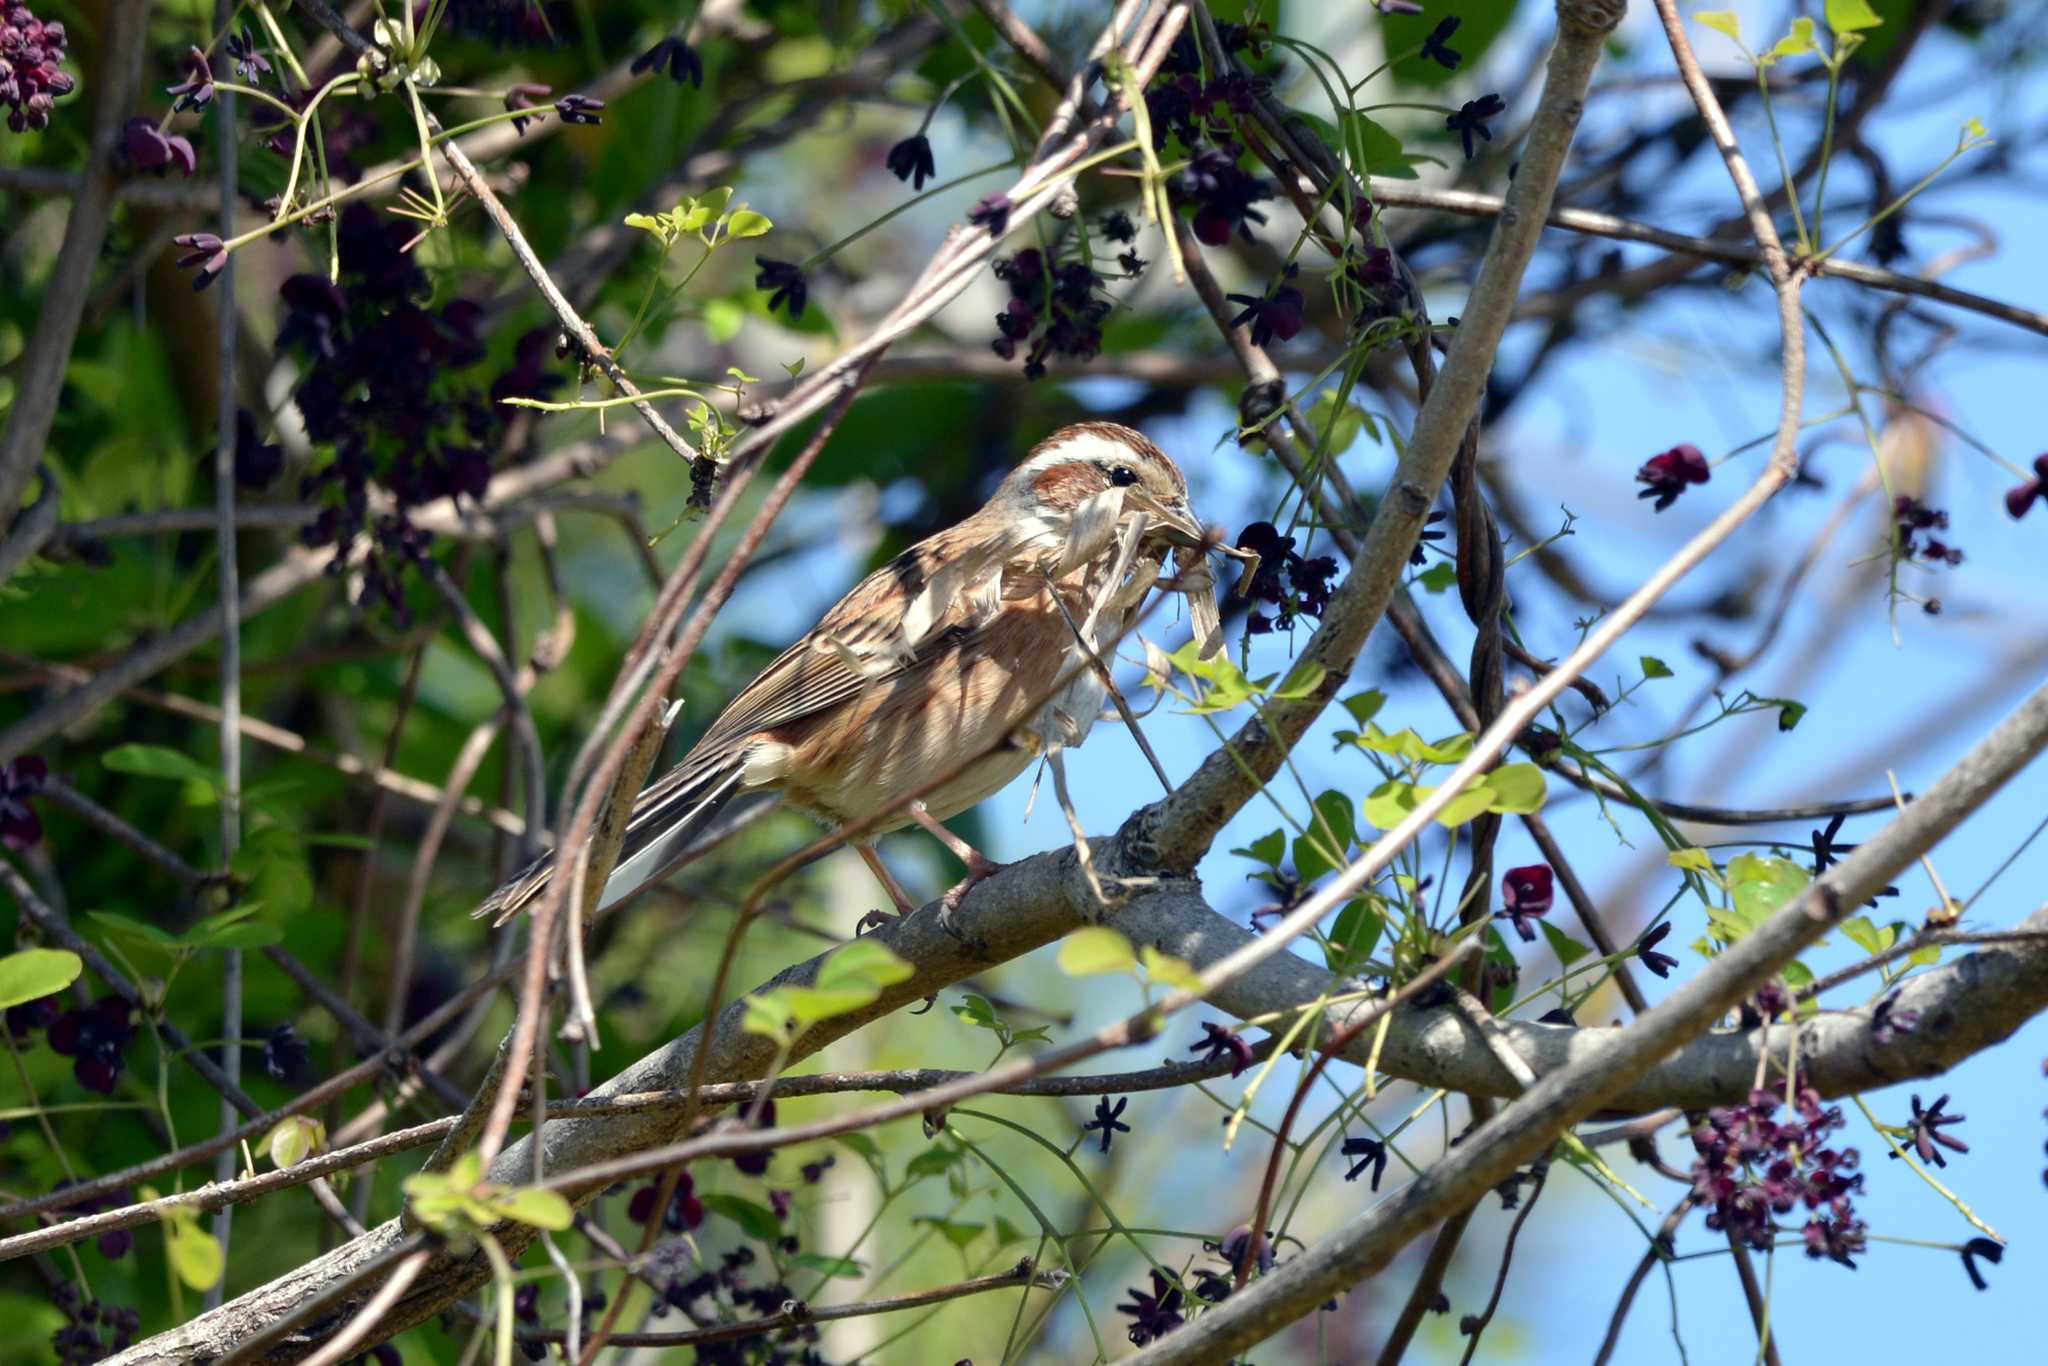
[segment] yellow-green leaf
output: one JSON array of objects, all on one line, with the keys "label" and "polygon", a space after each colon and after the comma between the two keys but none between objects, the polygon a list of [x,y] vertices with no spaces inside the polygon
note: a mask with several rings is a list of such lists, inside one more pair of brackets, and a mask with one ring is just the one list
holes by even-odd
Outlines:
[{"label": "yellow-green leaf", "polygon": [[1788,902],[1811,882],[1811,876],[1804,866],[1780,857],[1765,857],[1746,853],[1731,859],[1727,867],[1728,882],[1737,913],[1753,927]]},{"label": "yellow-green leaf", "polygon": [[524,1187],[504,1191],[490,1200],[491,1207],[503,1218],[533,1227],[556,1231],[567,1229],[574,1220],[573,1210],[566,1198],[554,1191],[536,1187]]},{"label": "yellow-green leaf", "polygon": [[1062,971],[1072,976],[1087,976],[1130,971],[1137,966],[1138,961],[1129,940],[1122,934],[1106,927],[1094,926],[1075,931],[1064,940],[1058,953],[1058,963]]},{"label": "yellow-green leaf", "polygon": [[29,948],[12,953],[0,959],[0,1010],[45,997],[62,990],[78,978],[83,969],[79,956],[67,949]]},{"label": "yellow-green leaf", "polygon": [[748,996],[745,999],[742,1024],[745,1031],[780,1041],[788,1034],[795,1022],[794,1014],[778,990]]},{"label": "yellow-green leaf", "polygon": [[322,1122],[310,1116],[292,1115],[284,1118],[264,1138],[260,1150],[266,1152],[279,1169],[290,1168],[314,1153],[325,1141],[325,1128]]},{"label": "yellow-green leaf", "polygon": [[1980,119],[1973,117],[1964,122],[1963,129],[1966,137],[1980,139],[1988,136],[1987,129]]},{"label": "yellow-green leaf", "polygon": [[1813,20],[1805,15],[1793,20],[1791,32],[1775,44],[1766,55],[1770,59],[1806,54],[1815,50],[1815,28]]},{"label": "yellow-green leaf", "polygon": [[1526,814],[1540,811],[1547,795],[1546,779],[1542,769],[1533,763],[1508,763],[1486,775],[1485,784],[1493,797],[1490,810],[1503,813]]},{"label": "yellow-green leaf", "polygon": [[1697,847],[1688,847],[1670,851],[1667,856],[1667,861],[1671,866],[1684,870],[1712,873],[1714,866],[1711,854],[1707,850]]},{"label": "yellow-green leaf", "polygon": [[167,1256],[180,1281],[195,1291],[206,1291],[220,1280],[225,1268],[225,1255],[218,1240],[199,1226],[196,1214],[191,1211],[176,1211],[164,1224]]},{"label": "yellow-green leaf", "polygon": [[1204,988],[1200,974],[1185,960],[1162,952],[1149,945],[1140,948],[1140,956],[1145,972],[1151,980],[1176,989],[1199,993]]},{"label": "yellow-green leaf", "polygon": [[[1490,810],[1493,806],[1494,792],[1483,784],[1474,784],[1452,798],[1436,816],[1437,822],[1447,827],[1455,828]],[[1418,797],[1426,796],[1437,790],[1433,787],[1417,790]]]},{"label": "yellow-green leaf", "polygon": [[1733,40],[1740,42],[1739,17],[1732,11],[1699,11],[1694,13],[1693,18],[1697,23],[1722,33]]},{"label": "yellow-green leaf", "polygon": [[1831,30],[1838,34],[1853,32],[1880,26],[1882,22],[1881,18],[1871,7],[1867,0],[1826,0],[1825,11],[1827,22]]},{"label": "yellow-green leaf", "polygon": [[732,238],[749,238],[764,235],[772,229],[772,221],[761,213],[743,207],[733,213],[727,225],[727,235]]}]

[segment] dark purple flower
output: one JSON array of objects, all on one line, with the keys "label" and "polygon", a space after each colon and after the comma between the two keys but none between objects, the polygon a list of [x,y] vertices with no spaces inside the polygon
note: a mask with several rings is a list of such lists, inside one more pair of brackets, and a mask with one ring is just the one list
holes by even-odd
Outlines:
[{"label": "dark purple flower", "polygon": [[796,322],[802,318],[808,299],[808,284],[801,269],[796,263],[756,256],[758,270],[755,282],[756,289],[772,291],[768,303],[770,312],[785,307],[791,320]]},{"label": "dark purple flower", "polygon": [[[503,98],[504,107],[509,111],[524,111],[536,108],[536,101],[543,100],[551,95],[553,89],[549,85],[537,83],[518,83],[508,88]],[[511,120],[517,134],[523,137],[526,126],[540,116],[536,114],[530,117],[516,117]]]},{"label": "dark purple flower", "polygon": [[1346,1138],[1339,1151],[1343,1157],[1360,1159],[1346,1171],[1344,1180],[1353,1181],[1370,1168],[1371,1172],[1370,1189],[1377,1193],[1388,1162],[1388,1151],[1385,1142],[1370,1138]]},{"label": "dark purple flower", "polygon": [[1196,206],[1191,226],[1198,240],[1211,247],[1227,244],[1233,232],[1249,243],[1254,240],[1250,225],[1266,223],[1266,215],[1252,205],[1274,198],[1272,185],[1242,169],[1231,154],[1213,146],[1196,153],[1180,176],[1178,185],[1181,195]]},{"label": "dark purple flower", "polygon": [[1835,841],[1845,820],[1845,814],[1837,813],[1824,829],[1817,829],[1810,832],[1811,848],[1814,856],[1813,875],[1818,877],[1839,860],[1839,856],[1853,851],[1859,846],[1839,844]]},{"label": "dark purple flower", "polygon": [[824,1158],[814,1162],[803,1164],[799,1171],[805,1184],[816,1184],[822,1177],[825,1171],[836,1165],[836,1156],[828,1153]]},{"label": "dark purple flower", "polygon": [[2044,453],[2033,460],[2034,478],[2008,491],[2004,496],[2005,506],[2010,516],[2016,520],[2024,516],[2035,500],[2048,501],[2048,453]]},{"label": "dark purple flower", "polygon": [[[667,1210],[661,1214],[664,1228],[673,1233],[693,1230],[701,1225],[705,1216],[705,1208],[695,1195],[693,1179],[686,1171],[679,1176]],[[655,1200],[659,1194],[660,1182],[658,1178],[634,1193],[628,1205],[628,1218],[636,1223],[645,1224],[655,1215]]]},{"label": "dark purple flower", "polygon": [[580,94],[569,94],[555,101],[554,106],[559,117],[567,124],[599,125],[605,105],[603,101]]},{"label": "dark purple flower", "polygon": [[[731,1158],[734,1168],[749,1176],[762,1176],[767,1172],[773,1153],[766,1147],[736,1154]],[[776,1120],[776,1106],[772,1099],[762,1104],[755,1127],[765,1129],[774,1127]]]},{"label": "dark purple flower", "polygon": [[181,136],[168,135],[151,119],[139,116],[126,121],[123,132],[122,151],[129,165],[137,171],[150,171],[161,177],[174,165],[189,177],[196,169],[196,154],[189,140]]},{"label": "dark purple flower", "polygon": [[262,76],[271,72],[271,65],[261,52],[250,27],[244,24],[237,33],[228,34],[222,47],[232,63],[236,75],[246,82],[257,83]]},{"label": "dark purple flower", "polygon": [[911,183],[915,191],[921,191],[924,183],[935,175],[935,166],[930,141],[922,132],[895,143],[887,154],[885,161],[887,169],[900,180]]},{"label": "dark purple flower", "polygon": [[211,103],[215,94],[215,81],[207,56],[198,47],[191,47],[187,59],[187,79],[180,84],[167,88],[165,93],[173,97],[173,112],[191,109],[202,109]]},{"label": "dark purple flower", "polygon": [[0,846],[17,851],[24,850],[41,841],[43,829],[40,819],[27,801],[42,791],[48,781],[47,762],[38,755],[24,754],[5,764],[0,764]]},{"label": "dark purple flower", "polygon": [[1460,18],[1453,16],[1441,20],[1424,40],[1421,49],[1421,56],[1436,63],[1447,70],[1455,70],[1462,62],[1462,54],[1445,46],[1461,24]]},{"label": "dark purple flower", "polygon": [[[1912,1145],[1922,1160],[1944,1168],[1948,1163],[1939,1150],[1942,1146],[1964,1155],[1969,1152],[1968,1144],[1941,1132],[1943,1127],[1964,1122],[1967,1116],[1943,1114],[1950,1097],[1945,1094],[1924,1110],[1919,1096],[1915,1093],[1911,1098],[1913,1118],[1909,1128]],[[1894,1150],[1890,1155],[1895,1160],[1900,1154]]]},{"label": "dark purple flower", "polygon": [[310,1046],[289,1022],[271,1029],[265,1036],[261,1049],[261,1062],[265,1072],[277,1080],[284,1080],[296,1069],[306,1063],[310,1056]]},{"label": "dark purple flower", "polygon": [[1533,923],[1551,909],[1554,897],[1553,871],[1546,863],[1509,869],[1502,877],[1503,910],[1495,913],[1495,918],[1510,920],[1522,941],[1530,942],[1537,938]]},{"label": "dark purple flower", "polygon": [[8,107],[7,126],[15,133],[46,129],[56,98],[68,93],[76,86],[72,76],[61,69],[68,37],[62,22],[39,20],[21,0],[9,0],[0,6],[0,103]]},{"label": "dark purple flower", "polygon": [[1305,301],[1300,291],[1290,285],[1283,285],[1269,295],[1259,296],[1232,294],[1226,296],[1230,301],[1246,305],[1231,321],[1232,326],[1250,326],[1252,343],[1264,349],[1277,337],[1282,341],[1292,340],[1302,326]]},{"label": "dark purple flower", "polygon": [[1476,156],[1475,134],[1483,140],[1491,141],[1491,132],[1485,125],[1485,121],[1501,114],[1506,108],[1504,100],[1498,94],[1490,93],[1477,100],[1465,102],[1457,112],[1446,117],[1446,129],[1460,133],[1465,159],[1470,160]]},{"label": "dark purple flower", "polygon": [[[1243,1270],[1252,1260],[1252,1227],[1248,1222],[1233,1227],[1218,1244],[1211,1246],[1205,1243],[1205,1248],[1215,1251],[1234,1271]],[[1265,1236],[1259,1239],[1256,1254],[1256,1270],[1259,1275],[1271,1270],[1277,1260],[1273,1251],[1273,1234],[1269,1229]]]},{"label": "dark purple flower", "polygon": [[235,480],[238,485],[254,490],[266,489],[283,470],[284,450],[281,444],[262,442],[252,413],[245,409],[237,409],[236,438],[234,457]]},{"label": "dark purple flower", "polygon": [[1867,1228],[1863,1221],[1854,1218],[1821,1216],[1810,1220],[1802,1230],[1809,1258],[1832,1260],[1852,1270],[1857,1268],[1852,1256],[1865,1252]]},{"label": "dark purple flower", "polygon": [[650,70],[663,70],[678,86],[687,83],[696,88],[702,88],[704,73],[703,63],[698,52],[679,36],[672,35],[662,39],[632,62],[629,68],[634,75],[644,74]]},{"label": "dark purple flower", "polygon": [[770,1205],[778,1220],[787,1222],[793,1207],[793,1191],[777,1188],[768,1192]]},{"label": "dark purple flower", "polygon": [[229,253],[221,238],[211,233],[180,234],[172,239],[174,244],[187,249],[188,254],[180,258],[176,264],[181,268],[197,268],[193,283],[194,290],[202,290],[212,283],[226,264]]},{"label": "dark purple flower", "polygon": [[1189,1051],[1210,1059],[1227,1054],[1232,1060],[1231,1076],[1235,1078],[1254,1062],[1254,1054],[1248,1042],[1240,1035],[1224,1026],[1211,1022],[1203,1022],[1204,1039],[1190,1047]]},{"label": "dark purple flower", "polygon": [[1995,1266],[2002,1261],[2003,1245],[1989,1238],[1977,1237],[1968,1241],[1960,1250],[1966,1273],[1975,1288],[1980,1291],[1988,1289],[1988,1285],[1975,1264],[1975,1258],[1981,1257]]},{"label": "dark purple flower", "polygon": [[1124,1111],[1128,1103],[1128,1097],[1120,1097],[1112,1109],[1107,1096],[1099,1098],[1094,1114],[1094,1119],[1082,1126],[1082,1134],[1100,1130],[1100,1150],[1106,1154],[1110,1150],[1115,1132],[1131,1132],[1130,1126],[1120,1121],[1119,1117]]},{"label": "dark purple flower", "polygon": [[1677,965],[1679,960],[1668,954],[1659,951],[1654,947],[1670,934],[1672,929],[1671,922],[1665,921],[1650,931],[1637,943],[1634,952],[1646,969],[1661,979],[1666,978]]},{"label": "dark purple flower", "polygon": [[131,1005],[121,997],[109,996],[82,1007],[74,1007],[51,1024],[45,1038],[55,1053],[74,1058],[74,1076],[82,1086],[101,1094],[111,1094],[125,1065],[124,1050],[137,1031]]},{"label": "dark purple flower", "polygon": [[1639,492],[1638,498],[1655,498],[1654,510],[1660,512],[1669,507],[1688,486],[1707,483],[1710,477],[1710,468],[1704,456],[1697,447],[1689,443],[1683,443],[1653,457],[1640,467],[1635,480],[1648,486]]},{"label": "dark purple flower", "polygon": [[967,215],[967,220],[970,224],[986,228],[991,238],[998,239],[1006,235],[1010,215],[1015,207],[1007,195],[999,192],[994,192],[984,196],[971,207]]},{"label": "dark purple flower", "polygon": [[1130,1289],[1131,1303],[1117,1305],[1117,1311],[1132,1318],[1133,1322],[1128,1331],[1128,1337],[1133,1345],[1141,1347],[1183,1324],[1184,1319],[1179,1310],[1183,1300],[1182,1291],[1157,1270],[1150,1272],[1151,1294],[1137,1289]]},{"label": "dark purple flower", "polygon": [[1098,224],[1098,228],[1110,241],[1127,245],[1135,243],[1137,233],[1137,228],[1128,214],[1121,210],[1115,210],[1103,217]]},{"label": "dark purple flower", "polygon": [[1924,543],[1918,539],[1922,534],[1937,530],[1946,531],[1949,525],[1949,515],[1944,511],[1926,506],[1909,497],[1901,496],[1894,501],[1894,512],[1899,553],[1902,558],[1916,558],[1929,565],[1944,564],[1953,567],[1961,564],[1965,556],[1961,549],[1947,544],[1928,535]]},{"label": "dark purple flower", "polygon": [[18,1042],[26,1041],[38,1030],[45,1029],[63,1014],[65,998],[63,992],[58,992],[10,1007],[5,1011],[4,1023],[11,1037]]},{"label": "dark purple flower", "polygon": [[1442,510],[1433,510],[1426,516],[1423,529],[1418,535],[1417,543],[1410,553],[1409,564],[1418,566],[1426,563],[1425,544],[1441,541],[1447,534],[1438,524],[1446,520],[1448,514]]}]

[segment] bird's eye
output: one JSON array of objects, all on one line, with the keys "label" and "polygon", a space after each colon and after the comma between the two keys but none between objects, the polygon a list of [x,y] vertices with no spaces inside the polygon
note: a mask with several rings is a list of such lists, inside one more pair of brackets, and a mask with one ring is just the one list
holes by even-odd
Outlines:
[{"label": "bird's eye", "polygon": [[1110,483],[1114,486],[1130,486],[1138,483],[1138,475],[1129,465],[1118,465],[1111,468],[1109,472]]}]

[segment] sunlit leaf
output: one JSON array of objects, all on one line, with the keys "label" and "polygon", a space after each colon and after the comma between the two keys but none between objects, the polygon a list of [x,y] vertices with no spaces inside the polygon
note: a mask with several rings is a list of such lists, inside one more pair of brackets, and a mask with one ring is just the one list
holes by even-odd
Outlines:
[{"label": "sunlit leaf", "polygon": [[1696,11],[1692,17],[1697,23],[1719,32],[1740,43],[1739,17],[1732,11]]},{"label": "sunlit leaf", "polygon": [[574,1222],[574,1211],[566,1198],[557,1192],[537,1187],[521,1187],[507,1190],[492,1197],[489,1201],[491,1208],[505,1220],[557,1232],[566,1229]]},{"label": "sunlit leaf", "polygon": [[303,1114],[284,1117],[265,1137],[259,1150],[268,1154],[279,1169],[292,1167],[317,1151],[325,1141],[325,1125],[317,1119]]},{"label": "sunlit leaf", "polygon": [[1826,20],[1831,30],[1838,34],[1855,32],[1880,26],[1883,21],[1866,0],[1826,0],[1825,9]]},{"label": "sunlit leaf", "polygon": [[772,229],[772,222],[763,214],[743,207],[733,213],[727,224],[727,235],[732,238],[750,238],[764,235]]},{"label": "sunlit leaf", "polygon": [[1203,988],[1202,976],[1185,960],[1162,952],[1149,945],[1140,948],[1140,959],[1145,972],[1150,979],[1162,985],[1181,990],[1199,993]]},{"label": "sunlit leaf", "polygon": [[1124,935],[1108,927],[1092,926],[1077,930],[1065,938],[1058,952],[1057,961],[1062,971],[1073,976],[1087,976],[1130,971],[1137,966],[1137,958],[1129,941]]},{"label": "sunlit leaf", "polygon": [[1510,814],[1530,814],[1541,810],[1547,795],[1546,777],[1542,769],[1534,763],[1507,763],[1485,775],[1485,788],[1492,793],[1491,811]]},{"label": "sunlit leaf", "polygon": [[1816,46],[1814,21],[1809,16],[1799,16],[1793,20],[1790,34],[1778,41],[1765,55],[1769,60],[1814,52]]},{"label": "sunlit leaf", "polygon": [[53,994],[69,986],[82,973],[82,962],[78,955],[68,950],[36,947],[20,950],[0,958],[0,1010]]},{"label": "sunlit leaf", "polygon": [[1670,851],[1667,855],[1667,861],[1671,866],[1684,870],[1712,873],[1715,868],[1710,851],[1697,847],[1687,847]]}]

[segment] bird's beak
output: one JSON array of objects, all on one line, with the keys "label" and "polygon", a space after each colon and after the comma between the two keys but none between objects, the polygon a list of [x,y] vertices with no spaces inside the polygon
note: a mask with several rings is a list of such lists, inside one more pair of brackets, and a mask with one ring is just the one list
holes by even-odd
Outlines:
[{"label": "bird's beak", "polygon": [[1144,512],[1168,541],[1178,546],[1198,547],[1208,543],[1207,533],[1184,498],[1175,498],[1170,503],[1162,501],[1145,491],[1133,488],[1126,491],[1126,506]]}]

